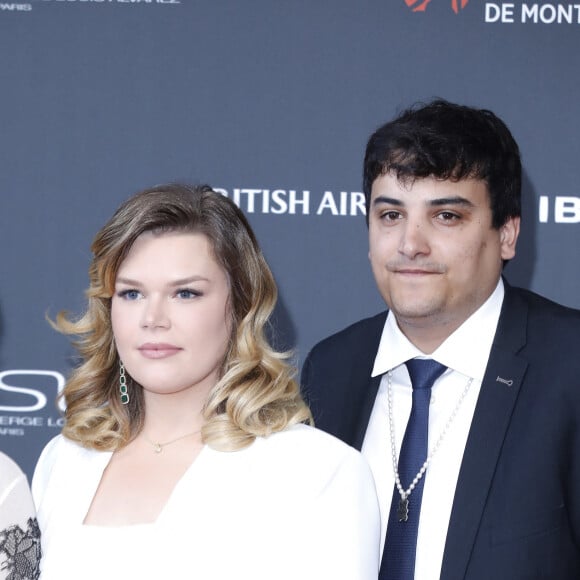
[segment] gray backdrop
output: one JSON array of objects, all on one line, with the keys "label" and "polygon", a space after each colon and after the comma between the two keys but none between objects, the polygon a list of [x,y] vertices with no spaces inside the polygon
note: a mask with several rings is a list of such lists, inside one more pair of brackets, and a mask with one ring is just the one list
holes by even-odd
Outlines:
[{"label": "gray backdrop", "polygon": [[82,309],[91,238],[122,200],[141,188],[168,181],[207,182],[235,198],[249,217],[280,286],[280,302],[276,315],[278,345],[295,348],[298,366],[316,340],[384,307],[369,273],[365,220],[360,210],[361,160],[367,136],[380,124],[411,103],[436,96],[491,109],[505,119],[521,145],[525,171],[524,229],[516,260],[507,269],[508,279],[568,305],[580,307],[577,251],[580,238],[579,132],[580,10],[577,4],[457,0],[292,0],[220,0],[32,0],[28,2],[0,2],[0,379],[0,446],[30,474],[43,444],[58,432],[60,420],[53,398],[70,368],[75,351],[45,321],[46,312]]}]

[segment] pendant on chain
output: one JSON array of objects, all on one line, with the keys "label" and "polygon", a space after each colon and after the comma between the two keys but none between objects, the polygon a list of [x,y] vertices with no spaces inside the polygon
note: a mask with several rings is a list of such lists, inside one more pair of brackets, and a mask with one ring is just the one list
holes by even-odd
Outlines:
[{"label": "pendant on chain", "polygon": [[409,509],[408,510],[409,500],[406,498],[401,498],[398,505],[398,509],[397,514],[399,522],[407,522],[408,519]]}]

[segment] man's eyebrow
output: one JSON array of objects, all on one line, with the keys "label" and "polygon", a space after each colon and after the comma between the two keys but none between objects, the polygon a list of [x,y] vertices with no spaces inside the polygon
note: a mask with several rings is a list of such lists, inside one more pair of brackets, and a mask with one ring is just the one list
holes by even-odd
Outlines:
[{"label": "man's eyebrow", "polygon": [[429,200],[429,205],[435,207],[449,205],[457,205],[467,207],[474,207],[474,203],[465,198],[458,196],[454,197],[440,198]]},{"label": "man's eyebrow", "polygon": [[397,206],[402,206],[404,205],[402,201],[394,198],[391,198],[383,196],[377,196],[373,201],[373,205],[378,205],[382,203]]},{"label": "man's eyebrow", "polygon": [[[467,207],[474,207],[474,203],[469,200],[460,196],[453,197],[439,198],[428,200],[428,205],[435,207],[450,205],[457,205]],[[404,202],[398,199],[384,196],[377,196],[373,201],[373,205],[386,204],[396,206],[404,206]]]}]

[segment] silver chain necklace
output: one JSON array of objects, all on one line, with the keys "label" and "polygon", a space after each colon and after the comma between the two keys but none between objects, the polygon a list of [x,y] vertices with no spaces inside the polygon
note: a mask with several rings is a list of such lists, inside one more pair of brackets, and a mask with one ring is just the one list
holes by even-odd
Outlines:
[{"label": "silver chain necklace", "polygon": [[393,414],[392,373],[392,369],[387,372],[388,384],[388,412],[390,435],[392,458],[393,469],[395,480],[395,484],[399,493],[400,499],[398,507],[398,517],[400,523],[408,521],[409,497],[412,492],[425,473],[454,419],[473,382],[473,378],[469,378],[444,428],[420,469],[407,489],[403,490],[399,475],[395,439]]},{"label": "silver chain necklace", "polygon": [[145,439],[153,448],[154,452],[158,454],[162,452],[165,447],[186,438],[200,433],[201,430],[196,430],[198,431],[191,432],[171,440],[163,443],[152,441],[144,432],[143,435]]}]

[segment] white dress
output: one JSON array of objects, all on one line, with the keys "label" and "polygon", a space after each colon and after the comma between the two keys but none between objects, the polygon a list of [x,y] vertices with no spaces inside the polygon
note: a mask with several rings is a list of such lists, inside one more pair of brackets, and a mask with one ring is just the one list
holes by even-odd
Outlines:
[{"label": "white dress", "polygon": [[39,531],[35,516],[35,511],[26,476],[12,459],[0,451],[0,580],[11,578],[18,578],[37,579],[39,574],[40,548]]},{"label": "white dress", "polygon": [[376,580],[378,574],[380,522],[374,483],[366,462],[358,452],[329,435],[310,427],[298,425],[266,438],[259,438],[248,448],[235,452],[218,452],[206,446],[179,481],[157,520],[151,524],[111,527],[82,525],[111,454],[85,449],[59,435],[42,452],[32,485],[42,537],[43,558],[41,566],[41,580],[167,580],[171,579],[222,580],[290,580]]}]

